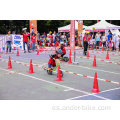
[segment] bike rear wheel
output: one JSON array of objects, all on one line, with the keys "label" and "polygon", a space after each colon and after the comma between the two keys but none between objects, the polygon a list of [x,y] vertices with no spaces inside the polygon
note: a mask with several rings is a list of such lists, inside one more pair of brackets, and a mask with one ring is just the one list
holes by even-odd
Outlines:
[{"label": "bike rear wheel", "polygon": [[63,57],[63,60],[66,62],[70,61],[69,60],[69,58],[67,57]]}]

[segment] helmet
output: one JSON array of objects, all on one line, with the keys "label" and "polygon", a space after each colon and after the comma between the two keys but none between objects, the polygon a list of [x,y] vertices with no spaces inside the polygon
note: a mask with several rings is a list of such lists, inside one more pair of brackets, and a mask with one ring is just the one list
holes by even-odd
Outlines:
[{"label": "helmet", "polygon": [[56,53],[61,54],[63,53],[61,49],[58,49],[56,52]]},{"label": "helmet", "polygon": [[60,44],[64,45],[64,42],[60,42]]}]

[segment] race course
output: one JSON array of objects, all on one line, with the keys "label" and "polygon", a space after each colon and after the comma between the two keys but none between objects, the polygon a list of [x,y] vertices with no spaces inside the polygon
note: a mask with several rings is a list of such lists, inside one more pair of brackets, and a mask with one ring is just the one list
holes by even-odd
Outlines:
[{"label": "race course", "polygon": [[[11,54],[4,54],[6,53],[1,54],[0,61],[0,100],[120,100],[120,64],[120,53],[118,52],[109,52],[109,60],[106,59],[106,56],[107,52],[105,51],[95,51],[89,50],[89,53],[90,57],[83,56],[83,50],[81,49],[77,49],[76,52],[76,59],[75,59],[79,64],[80,65],[68,64],[67,62],[63,62],[63,60],[60,64],[61,70],[63,70],[64,75],[62,79],[64,80],[62,81],[55,81],[55,80],[57,76],[57,71],[52,74],[54,75],[48,75],[46,70],[45,70],[41,67],[43,67],[47,66],[49,58],[49,54],[54,54],[54,50],[49,50],[41,52],[37,56],[37,52],[25,53],[23,51],[19,51],[20,56],[16,56],[17,51],[13,49]],[[98,82],[100,93],[95,93],[89,92],[93,89],[93,85],[95,72],[97,72]],[[32,59],[34,73],[30,74],[29,69],[30,59]],[[9,56],[11,57],[12,67],[12,69],[6,69],[8,66],[8,62]],[[93,63],[94,55],[96,55],[96,59],[97,67],[93,67],[92,65]],[[66,56],[69,56],[69,50],[67,50],[67,52]],[[73,63],[73,52],[71,57]]]}]

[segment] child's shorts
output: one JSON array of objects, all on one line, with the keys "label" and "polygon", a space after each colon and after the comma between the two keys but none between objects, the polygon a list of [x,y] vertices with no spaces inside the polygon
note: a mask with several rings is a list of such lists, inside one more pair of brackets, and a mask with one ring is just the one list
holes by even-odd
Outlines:
[{"label": "child's shorts", "polygon": [[52,65],[48,63],[48,68],[55,67],[56,67],[56,65]]}]

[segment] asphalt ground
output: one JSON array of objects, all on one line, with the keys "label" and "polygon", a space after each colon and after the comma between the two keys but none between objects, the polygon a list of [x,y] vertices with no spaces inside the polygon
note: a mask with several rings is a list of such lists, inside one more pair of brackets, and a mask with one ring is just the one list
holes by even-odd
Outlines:
[{"label": "asphalt ground", "polygon": [[[106,56],[107,52],[101,53],[103,52],[99,51],[98,52],[89,50],[90,55],[89,59],[85,59],[88,57],[84,56],[83,55],[82,51],[84,50],[80,49],[80,50],[76,50],[76,55],[75,61],[79,63],[79,65],[69,64],[66,62],[61,62],[60,65],[61,69],[64,70],[71,72],[76,73],[83,75],[90,76],[90,77],[85,77],[68,73],[64,72],[63,81],[55,81],[55,80],[57,76],[57,71],[52,74],[54,75],[48,75],[46,71],[42,67],[46,67],[48,63],[49,58],[49,54],[53,54],[55,50],[49,50],[45,52],[40,52],[38,56],[37,54],[36,56],[37,52],[27,53],[23,53],[23,51],[19,51],[20,56],[16,56],[17,51],[16,50],[12,50],[13,54],[4,54],[6,53],[1,54],[0,61],[0,100],[119,100],[120,98],[120,84],[111,83],[111,82],[102,81],[98,79],[99,90],[102,92],[98,93],[94,93],[90,92],[93,88],[93,86],[94,78],[89,78],[94,76],[96,71],[97,73],[97,77],[101,79],[117,82],[119,83],[120,81],[120,65],[114,63],[119,63],[120,63],[120,53],[116,52],[109,52],[109,60],[106,60]],[[33,65],[33,69],[35,73],[31,73],[33,74],[28,73],[29,69],[30,58],[31,60],[32,58]],[[12,62],[12,69],[6,69],[8,65],[8,59],[10,55]],[[96,59],[97,67],[92,67],[94,56],[95,55],[96,55]],[[74,60],[74,55],[72,52],[72,63]],[[68,50],[65,56],[69,56],[69,52]],[[105,62],[107,61],[112,61],[113,63]],[[116,54],[117,55],[112,55],[112,53]],[[84,58],[80,58],[80,56],[83,56],[83,57]],[[106,61],[100,61],[102,60],[100,59],[104,60]],[[6,60],[5,62],[2,60]],[[38,65],[39,67],[35,66]],[[18,63],[23,63],[21,64]]]}]

